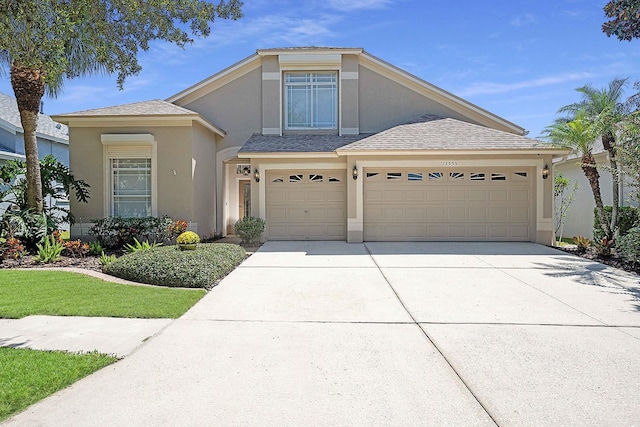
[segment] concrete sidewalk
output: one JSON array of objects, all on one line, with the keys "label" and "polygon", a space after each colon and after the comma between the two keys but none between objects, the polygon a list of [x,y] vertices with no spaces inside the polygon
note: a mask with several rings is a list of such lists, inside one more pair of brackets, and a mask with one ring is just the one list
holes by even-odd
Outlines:
[{"label": "concrete sidewalk", "polygon": [[409,243],[269,242],[226,278],[187,313],[131,355],[56,394],[7,421],[6,425],[78,426],[327,425],[635,425],[640,418],[640,409],[635,402],[640,379],[640,292],[638,277],[535,244]]},{"label": "concrete sidewalk", "polygon": [[0,319],[0,347],[28,348],[42,350],[61,350],[75,352],[84,352],[97,351],[101,353],[124,357],[132,352],[146,341],[170,324],[173,319],[139,319],[67,316],[48,316],[36,315],[14,320],[10,319]]}]

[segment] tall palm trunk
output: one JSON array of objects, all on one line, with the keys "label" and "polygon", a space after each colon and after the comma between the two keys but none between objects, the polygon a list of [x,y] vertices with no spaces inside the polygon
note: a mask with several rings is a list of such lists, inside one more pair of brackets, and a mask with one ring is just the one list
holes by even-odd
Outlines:
[{"label": "tall palm trunk", "polygon": [[25,153],[27,168],[26,178],[27,182],[27,207],[37,213],[43,212],[43,203],[42,188],[36,132],[38,116],[41,100],[44,94],[45,87],[44,80],[44,73],[42,69],[23,66],[14,62],[11,66],[11,82],[17,102],[24,134]]},{"label": "tall palm trunk", "polygon": [[605,214],[604,204],[602,200],[599,180],[600,176],[596,167],[596,163],[593,155],[590,151],[583,154],[581,161],[581,167],[591,187],[596,207],[596,211],[600,222],[606,235],[607,240],[612,238],[612,230]]},{"label": "tall palm trunk", "polygon": [[609,132],[602,135],[602,141],[604,149],[607,150],[609,158],[613,181],[612,194],[612,212],[610,224],[610,229],[612,230],[614,239],[619,237],[619,228],[617,225],[618,209],[620,202],[620,175],[616,158],[615,139],[614,135]]}]

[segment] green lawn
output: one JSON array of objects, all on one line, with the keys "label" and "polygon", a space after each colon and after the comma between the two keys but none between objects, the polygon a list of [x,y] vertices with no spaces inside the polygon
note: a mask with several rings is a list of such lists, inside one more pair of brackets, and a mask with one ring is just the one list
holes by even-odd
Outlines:
[{"label": "green lawn", "polygon": [[40,351],[24,349],[6,348],[0,348],[0,421],[26,408],[30,405],[117,360],[113,357],[94,353],[80,355],[56,351]]},{"label": "green lawn", "polygon": [[94,316],[142,318],[178,318],[206,294],[202,289],[184,289],[162,288],[116,284],[93,278],[85,275],[66,272],[37,270],[30,271],[0,270],[0,318],[20,318],[31,315]]}]

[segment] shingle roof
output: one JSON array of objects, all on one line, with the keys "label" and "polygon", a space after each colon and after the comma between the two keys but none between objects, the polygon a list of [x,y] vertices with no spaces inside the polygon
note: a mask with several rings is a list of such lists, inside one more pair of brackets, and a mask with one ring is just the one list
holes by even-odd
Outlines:
[{"label": "shingle roof", "polygon": [[449,150],[538,149],[551,148],[550,144],[521,136],[450,118],[443,118],[432,115],[425,115],[415,120],[394,127],[360,140],[339,149],[339,151],[358,151],[411,150]]},{"label": "shingle roof", "polygon": [[291,134],[280,136],[253,134],[242,147],[238,152],[256,153],[279,152],[332,152],[339,148],[352,143],[368,136],[370,134],[350,135],[343,136],[326,134],[315,135],[309,134]]},{"label": "shingle roof", "polygon": [[144,116],[153,115],[197,115],[198,113],[168,102],[157,99],[152,100],[114,106],[87,110],[58,115],[61,117],[99,116],[125,116],[140,115]]},{"label": "shingle roof", "polygon": [[[36,133],[45,137],[50,137],[62,142],[68,142],[68,127],[65,125],[54,121],[47,114],[39,114]],[[16,99],[3,93],[0,93],[0,120],[3,120],[9,123],[22,133],[23,131]]]}]

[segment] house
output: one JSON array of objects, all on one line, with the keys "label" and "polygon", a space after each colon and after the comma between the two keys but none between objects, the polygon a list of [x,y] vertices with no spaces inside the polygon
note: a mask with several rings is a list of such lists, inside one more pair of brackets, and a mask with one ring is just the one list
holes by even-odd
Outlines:
[{"label": "house", "polygon": [[[266,240],[308,240],[385,241],[456,240],[530,241],[551,244],[553,240],[553,179],[547,179],[553,158],[567,152],[526,137],[524,129],[373,56],[360,48],[298,48],[264,49],[163,101],[155,100],[54,116],[70,126],[70,165],[75,175],[91,184],[93,196],[87,204],[72,202],[72,212],[84,222],[111,215],[136,216],[167,214],[174,218],[191,221],[193,229],[202,235],[233,233],[236,220],[250,214],[267,220]],[[81,235],[85,228],[74,228],[71,235]]]},{"label": "house", "polygon": [[[9,160],[25,160],[24,135],[16,99],[0,92],[0,165]],[[38,117],[36,134],[39,158],[41,159],[50,154],[56,157],[59,161],[67,166],[69,165],[69,150],[68,127],[63,124],[56,122],[49,116],[41,112]],[[49,206],[54,205],[65,208],[69,207],[69,201],[52,199],[45,201]],[[0,212],[4,212],[7,204],[0,204]]]},{"label": "house", "polygon": [[[15,98],[0,92],[0,159],[24,159],[24,137],[19,112]],[[69,150],[68,127],[63,124],[55,122],[51,117],[41,112],[38,116],[37,130],[36,133],[39,157],[42,158],[48,154],[54,155],[59,161],[68,166],[69,162]]]},{"label": "house", "polygon": [[[564,156],[555,159],[554,166],[555,174],[560,174],[571,181],[571,185],[576,182],[578,186],[575,197],[571,204],[564,220],[563,229],[563,237],[583,236],[593,238],[595,200],[590,185],[581,168],[580,157],[574,151]],[[605,206],[611,206],[613,202],[613,176],[607,168],[610,166],[608,155],[599,137],[593,145],[593,153],[599,167],[601,195]],[[628,198],[629,189],[621,179],[619,190],[620,200],[620,206],[626,206],[630,205]]]}]

